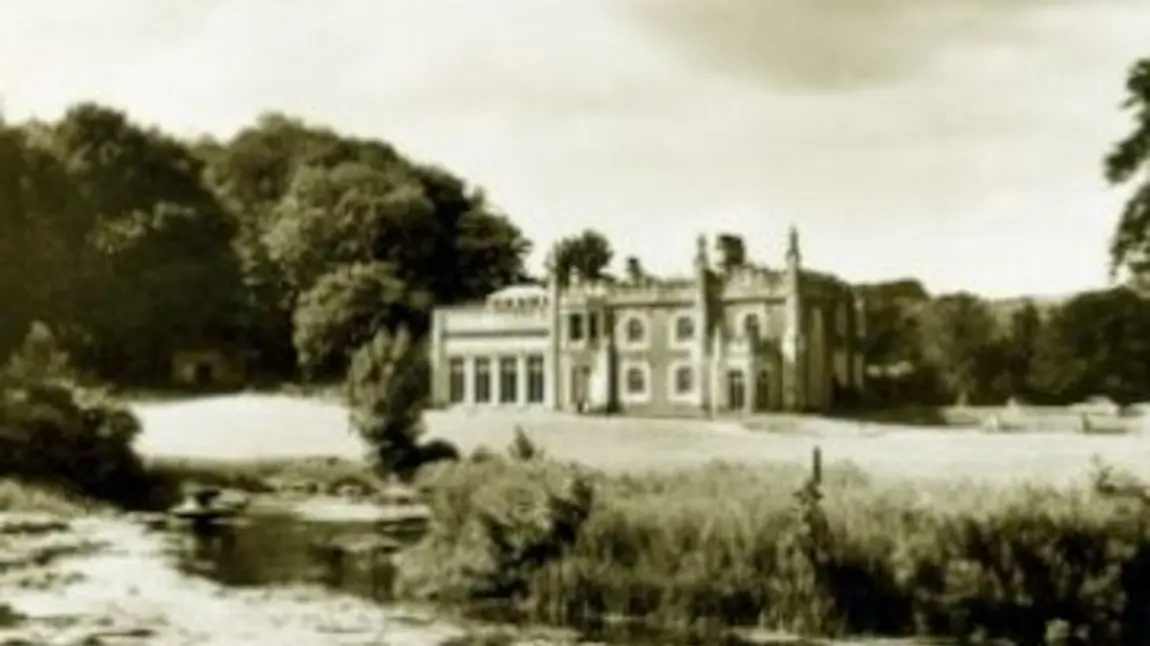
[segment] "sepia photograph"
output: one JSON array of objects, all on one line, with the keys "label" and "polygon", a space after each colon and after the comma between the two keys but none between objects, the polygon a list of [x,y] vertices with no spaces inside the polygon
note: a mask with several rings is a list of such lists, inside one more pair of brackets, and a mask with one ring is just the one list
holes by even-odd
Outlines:
[{"label": "sepia photograph", "polygon": [[0,0],[0,646],[1150,646],[1150,1],[1129,0]]}]

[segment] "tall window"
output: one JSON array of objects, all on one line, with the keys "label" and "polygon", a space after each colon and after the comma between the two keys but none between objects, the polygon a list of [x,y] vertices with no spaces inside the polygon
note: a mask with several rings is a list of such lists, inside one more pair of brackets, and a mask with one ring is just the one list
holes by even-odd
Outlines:
[{"label": "tall window", "polygon": [[688,394],[692,392],[694,388],[694,372],[690,366],[679,366],[674,373],[674,390],[675,394],[680,395]]},{"label": "tall window", "polygon": [[746,386],[744,373],[740,370],[730,370],[728,373],[728,398],[729,408],[737,410],[745,407],[746,401]]},{"label": "tall window", "polygon": [[627,343],[634,344],[642,343],[645,339],[646,331],[642,321],[637,318],[631,318],[627,323],[625,329],[625,338]]},{"label": "tall window", "polygon": [[516,403],[518,395],[518,361],[516,357],[509,356],[507,357],[501,357],[499,361],[499,374],[500,384],[499,399],[500,403]]},{"label": "tall window", "polygon": [[476,403],[490,403],[491,399],[491,360],[486,357],[476,357],[474,364],[474,398]]},{"label": "tall window", "polygon": [[636,366],[632,366],[627,369],[625,377],[625,382],[627,393],[631,395],[641,395],[645,393],[647,388],[645,372],[640,368]]},{"label": "tall window", "polygon": [[449,399],[450,403],[455,404],[461,403],[465,400],[466,386],[466,381],[465,360],[461,357],[452,357],[449,361]]},{"label": "tall window", "polygon": [[544,399],[544,358],[540,355],[530,355],[527,359],[527,364],[526,368],[527,376],[527,399],[528,403],[542,403]]},{"label": "tall window", "polygon": [[588,339],[593,342],[597,340],[599,335],[599,316],[595,313],[589,313],[587,317]]},{"label": "tall window", "polygon": [[578,342],[585,339],[583,323],[583,315],[579,313],[573,313],[568,315],[568,337],[571,342]]},{"label": "tall window", "polygon": [[745,336],[752,339],[761,338],[761,333],[759,317],[755,314],[751,313],[746,315],[743,322],[743,331]]},{"label": "tall window", "polygon": [[683,342],[691,340],[695,334],[695,325],[694,318],[688,315],[683,315],[676,318],[675,325],[674,337],[676,341]]}]

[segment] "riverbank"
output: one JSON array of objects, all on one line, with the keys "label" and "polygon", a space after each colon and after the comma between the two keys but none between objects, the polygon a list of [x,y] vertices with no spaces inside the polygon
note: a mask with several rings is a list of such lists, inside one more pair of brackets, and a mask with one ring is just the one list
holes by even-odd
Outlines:
[{"label": "riverbank", "polygon": [[431,537],[399,557],[401,594],[409,598],[465,605],[505,598],[524,618],[554,624],[583,625],[618,616],[685,631],[710,625],[781,629],[799,634],[929,636],[1102,646],[1134,643],[1150,634],[1142,619],[1150,597],[1132,584],[1150,575],[1150,524],[1143,503],[1101,495],[1084,482],[1078,488],[1060,489],[969,482],[925,483],[876,479],[850,465],[828,466],[817,497],[796,498],[810,472],[802,467],[720,464],[668,473],[614,475],[542,459],[524,461],[494,457],[432,468],[420,481],[438,518]]},{"label": "riverbank", "polygon": [[[70,517],[0,511],[0,548],[6,556],[0,568],[0,643],[10,646],[244,646],[255,643],[288,643],[306,646],[364,646],[385,643],[391,646],[571,646],[590,642],[570,630],[518,625],[483,623],[424,607],[377,603],[368,598],[302,580],[296,582],[227,584],[181,567],[170,544],[175,537],[153,531],[113,514]],[[615,629],[609,642],[634,646],[664,646],[671,642],[652,632]],[[831,646],[832,642],[801,640],[783,635],[759,634],[742,641],[721,643]],[[232,555],[244,561],[246,572],[253,566],[249,553]],[[281,547],[269,543],[261,552],[275,552]],[[841,646],[871,642],[833,642]]]},{"label": "riverbank", "polygon": [[[408,611],[306,585],[268,588],[232,588],[178,571],[164,547],[164,537],[117,517],[89,517],[70,520],[63,526],[44,517],[39,526],[27,525],[18,533],[0,531],[6,550],[23,564],[3,571],[0,581],[0,596],[10,620],[0,625],[0,644],[104,645],[128,644],[237,646],[241,644],[272,643],[330,646],[376,643],[417,646],[446,643],[466,637],[468,631],[423,612]],[[48,544],[57,547],[52,558],[38,557]]]}]

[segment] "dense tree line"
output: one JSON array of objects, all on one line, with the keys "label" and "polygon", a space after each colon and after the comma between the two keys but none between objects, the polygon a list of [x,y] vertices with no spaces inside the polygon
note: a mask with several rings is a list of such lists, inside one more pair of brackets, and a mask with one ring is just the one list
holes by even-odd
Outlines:
[{"label": "dense tree line", "polygon": [[970,403],[975,404],[1002,403],[1010,399],[1042,404],[1067,404],[1102,395],[1122,404],[1150,400],[1150,298],[1127,286],[1082,293],[1060,302],[1040,303],[1032,300],[990,301],[964,292],[931,297],[920,286],[912,296],[899,296],[890,283],[863,287],[867,299],[868,321],[865,350],[871,375],[869,386],[875,405]]},{"label": "dense tree line", "polygon": [[482,192],[443,169],[410,160],[385,142],[348,136],[281,115],[269,114],[225,141],[186,141],[139,123],[115,108],[87,103],[74,106],[54,123],[0,123],[0,301],[5,305],[0,327],[0,357],[16,349],[36,321],[48,326],[78,367],[103,379],[124,383],[146,383],[167,377],[173,352],[204,347],[251,351],[250,368],[258,375],[278,379],[341,377],[352,352],[382,331],[405,327],[418,339],[427,328],[430,305],[471,299],[523,278],[528,243],[514,223],[488,205]]}]

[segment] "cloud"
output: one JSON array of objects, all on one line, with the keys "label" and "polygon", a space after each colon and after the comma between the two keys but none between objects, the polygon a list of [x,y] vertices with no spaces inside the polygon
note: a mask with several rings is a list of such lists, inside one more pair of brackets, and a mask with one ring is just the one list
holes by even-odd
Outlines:
[{"label": "cloud", "polygon": [[[124,107],[136,118],[176,131],[227,134],[265,109],[277,109],[365,136],[379,136],[419,159],[439,162],[481,186],[543,249],[556,238],[583,227],[597,227],[656,272],[684,270],[698,231],[728,230],[744,233],[751,251],[768,262],[779,258],[787,223],[799,224],[810,263],[861,280],[913,272],[939,287],[1015,291],[1083,286],[1104,270],[1105,239],[1119,206],[1100,177],[1100,156],[1130,123],[1116,110],[1126,66],[1145,51],[1150,15],[1144,0],[334,0],[209,0],[145,3],[128,0],[6,0],[0,31],[0,79],[11,116],[53,117],[69,102],[89,98]],[[1016,257],[1018,249],[1040,248],[1055,261],[1029,270]]]},{"label": "cloud", "polygon": [[1075,4],[1119,4],[1132,0],[643,0],[625,0],[617,5],[619,11],[685,60],[717,74],[724,74],[804,90],[837,90],[890,83],[931,67],[939,56],[956,47],[973,49],[981,45],[1017,42],[1019,30],[1034,13]]}]

